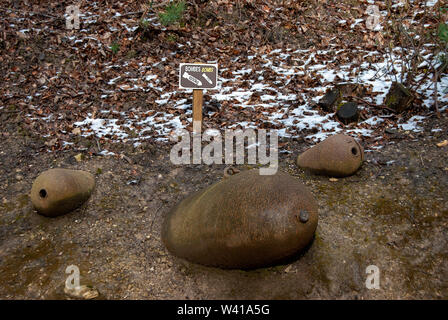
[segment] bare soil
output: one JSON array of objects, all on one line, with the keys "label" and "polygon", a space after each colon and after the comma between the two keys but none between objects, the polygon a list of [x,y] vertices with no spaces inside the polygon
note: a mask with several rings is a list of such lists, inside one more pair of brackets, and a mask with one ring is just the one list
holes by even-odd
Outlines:
[{"label": "bare soil", "polygon": [[[296,155],[309,147],[304,141],[284,141],[284,149],[292,151],[280,155],[280,167],[304,182],[314,194],[319,205],[319,224],[313,244],[301,257],[289,264],[249,271],[208,268],[181,260],[168,253],[160,239],[161,222],[174,205],[188,194],[221,180],[225,165],[198,165],[176,166],[169,161],[169,146],[146,144],[137,148],[122,146],[123,159],[117,156],[85,156],[81,163],[75,160],[76,150],[56,153],[40,152],[39,138],[2,133],[0,157],[0,297],[4,299],[67,299],[63,291],[66,278],[65,268],[73,264],[80,268],[82,284],[90,285],[99,290],[101,299],[405,299],[448,299],[448,255],[448,162],[447,147],[437,147],[436,143],[448,138],[447,132],[430,132],[433,127],[448,128],[448,118],[427,120],[422,133],[397,132],[389,135],[389,144],[379,151],[369,152],[361,169],[351,177],[331,181],[326,177],[306,174],[295,166]],[[33,209],[29,199],[31,184],[38,174],[51,166],[86,170],[96,175],[96,189],[87,203],[71,213],[55,218],[39,216]],[[370,290],[365,287],[368,265],[377,265],[380,271],[380,290]],[[240,165],[239,170],[249,170],[249,165]]]}]

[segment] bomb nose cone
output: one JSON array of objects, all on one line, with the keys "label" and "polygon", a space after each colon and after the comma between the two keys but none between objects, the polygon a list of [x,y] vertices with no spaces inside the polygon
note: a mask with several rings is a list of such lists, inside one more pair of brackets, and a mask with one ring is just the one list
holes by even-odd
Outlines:
[{"label": "bomb nose cone", "polygon": [[313,196],[299,180],[285,173],[279,172],[274,175],[260,175],[258,170],[249,170],[228,177],[219,182],[188,197],[172,210],[165,219],[162,232],[162,240],[169,251],[177,256],[199,264],[224,268],[248,269],[268,266],[293,256],[302,250],[311,242],[318,223],[318,206]]},{"label": "bomb nose cone", "polygon": [[36,178],[32,186],[30,198],[34,207],[41,215],[53,217],[61,215],[71,211],[82,205],[90,196],[95,184],[94,176],[87,172],[79,170],[61,169],[58,168],[45,171]]},{"label": "bomb nose cone", "polygon": [[301,168],[316,174],[321,174],[338,177],[344,177],[354,174],[361,166],[364,159],[364,151],[362,147],[353,137],[342,134],[337,134],[326,139],[298,156],[297,161],[297,165]]}]

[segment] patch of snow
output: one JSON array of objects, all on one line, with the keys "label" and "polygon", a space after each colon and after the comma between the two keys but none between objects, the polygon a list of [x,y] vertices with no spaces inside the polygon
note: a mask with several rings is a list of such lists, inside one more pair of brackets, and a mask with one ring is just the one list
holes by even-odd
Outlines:
[{"label": "patch of snow", "polygon": [[398,127],[406,131],[421,132],[423,129],[417,125],[421,121],[426,118],[424,116],[420,116],[416,115],[418,116],[414,116],[407,121],[406,123],[402,124],[398,124]]},{"label": "patch of snow", "polygon": [[374,116],[362,122],[363,123],[365,123],[372,126],[376,125],[384,121],[383,119],[376,116]]},{"label": "patch of snow", "polygon": [[437,4],[438,0],[428,0],[430,1],[426,1],[425,4],[427,7],[433,7]]},{"label": "patch of snow", "polygon": [[101,150],[103,151],[99,152],[100,155],[105,156],[112,156],[117,155],[113,152],[111,152],[107,150]]}]

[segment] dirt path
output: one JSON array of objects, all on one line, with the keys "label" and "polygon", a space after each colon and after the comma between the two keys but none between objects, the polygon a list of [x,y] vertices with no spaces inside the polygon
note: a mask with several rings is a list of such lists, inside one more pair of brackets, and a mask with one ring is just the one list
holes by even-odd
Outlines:
[{"label": "dirt path", "polygon": [[[286,141],[286,147],[293,152],[281,154],[281,169],[305,181],[319,202],[319,224],[314,243],[302,257],[291,264],[249,271],[229,270],[202,267],[178,259],[169,254],[160,241],[160,225],[169,209],[187,195],[220,179],[225,166],[175,166],[170,163],[168,147],[143,145],[137,150],[123,148],[123,152],[132,163],[117,157],[87,157],[79,164],[73,157],[77,152],[40,153],[38,140],[16,135],[2,137],[0,158],[0,297],[7,299],[64,299],[65,267],[74,264],[81,269],[81,283],[97,287],[103,299],[281,299],[326,298],[370,299],[383,298],[448,298],[448,205],[446,191],[448,187],[448,147],[438,148],[435,144],[448,138],[447,131],[431,132],[432,127],[448,128],[447,117],[440,120],[430,120],[421,134],[400,132],[389,136],[391,143],[379,151],[367,154],[367,161],[356,175],[333,182],[325,177],[306,175],[294,165],[296,154],[308,147],[303,142]],[[97,186],[87,205],[69,214],[56,218],[44,218],[33,211],[28,196],[33,179],[42,171],[51,167],[84,169],[96,174]],[[380,271],[380,290],[368,290],[365,286],[367,265],[377,265]],[[239,166],[244,171],[248,166]]]}]

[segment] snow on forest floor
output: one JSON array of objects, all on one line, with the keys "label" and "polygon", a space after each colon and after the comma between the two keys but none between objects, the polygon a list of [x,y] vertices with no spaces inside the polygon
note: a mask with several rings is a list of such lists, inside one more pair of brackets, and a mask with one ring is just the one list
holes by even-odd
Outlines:
[{"label": "snow on forest floor", "polygon": [[[255,48],[251,52],[235,54],[230,63],[223,63],[218,59],[203,62],[219,64],[218,89],[205,91],[206,103],[218,104],[225,112],[227,107],[238,108],[244,113],[247,109],[249,116],[245,120],[224,122],[218,129],[235,128],[253,128],[268,127],[277,129],[279,137],[301,137],[316,142],[340,131],[359,137],[375,137],[376,131],[391,115],[366,112],[370,116],[346,127],[337,121],[334,113],[323,114],[315,105],[328,89],[341,82],[357,83],[368,89],[370,97],[364,99],[372,105],[359,105],[361,111],[382,104],[393,79],[384,70],[390,68],[390,61],[394,61],[394,67],[399,73],[401,67],[400,48],[394,48],[389,58],[377,51],[371,51],[361,47],[343,48],[331,42],[327,50],[318,50],[314,48],[304,50],[291,48],[270,50]],[[106,83],[100,88],[98,96],[103,102],[94,113],[87,113],[86,117],[73,123],[74,127],[79,127],[83,136],[92,136],[118,142],[131,140],[137,147],[145,138],[166,141],[174,130],[191,126],[192,106],[192,90],[181,90],[172,85],[178,83],[176,68],[181,61],[178,52],[188,52],[192,44],[188,42],[184,44],[177,44],[177,50],[155,62],[142,61],[135,63],[121,60],[103,64],[105,71],[102,75]],[[82,28],[76,33],[64,36],[61,40],[69,42],[75,51],[88,47],[95,47],[99,50],[108,50],[104,43],[105,34],[97,34],[90,26],[96,23],[99,7],[95,1],[89,4],[91,10],[84,10],[81,15]],[[112,98],[117,91],[126,91],[146,93],[157,92],[157,96],[145,108],[133,108],[126,111],[115,111]],[[406,131],[421,131],[419,124],[426,118],[422,115],[415,115],[408,119],[400,118],[397,123],[388,124]],[[438,83],[440,111],[445,111],[448,101],[448,75],[443,75]],[[434,104],[432,79],[428,79],[418,92],[423,98],[423,105],[429,109]],[[51,85],[43,85],[38,88],[37,92],[27,98],[31,109],[36,109],[33,99],[42,95]],[[131,35],[138,27],[124,19],[118,24]],[[365,27],[365,19],[357,19],[347,27],[355,30]],[[58,118],[55,113],[39,119],[50,122]],[[117,25],[109,25],[109,33],[117,32]],[[120,19],[124,13],[115,12],[112,18]],[[171,85],[167,86],[162,77],[168,77]],[[426,6],[434,6],[437,1],[426,2]],[[90,60],[90,64],[94,69],[98,61]],[[20,29],[20,33],[27,34],[31,29]],[[50,81],[62,76],[60,70]],[[213,118],[215,111],[208,111],[208,117]],[[40,32],[38,28],[31,28],[33,32]],[[341,20],[339,24],[346,24],[347,20]],[[65,145],[70,145],[71,141],[65,141]],[[429,51],[430,44],[424,49]],[[34,119],[31,113],[27,116]]]},{"label": "snow on forest floor", "polygon": [[[256,61],[250,68],[235,70],[221,67],[218,82],[218,89],[204,92],[217,102],[231,101],[233,105],[249,108],[265,109],[262,113],[267,116],[266,121],[284,127],[278,130],[279,137],[298,137],[302,129],[317,129],[317,132],[306,136],[309,140],[318,141],[337,132],[366,136],[371,136],[377,125],[384,121],[381,116],[373,116],[357,124],[354,128],[346,129],[338,122],[332,119],[335,113],[322,115],[313,107],[324,94],[327,89],[332,87],[337,77],[345,82],[357,83],[371,88],[376,100],[367,97],[366,101],[381,105],[393,80],[387,75],[375,78],[376,75],[384,72],[387,62],[370,63],[366,61],[362,62],[359,68],[354,68],[351,61],[337,65],[338,57],[343,57],[346,50],[329,49],[325,51],[297,50],[288,49],[284,51],[278,49],[266,54],[247,56],[247,60]],[[155,100],[155,104],[166,105],[183,110],[188,116],[186,125],[182,123],[179,116],[174,116],[170,113],[159,112],[151,116],[140,115],[132,109],[133,117],[129,116],[129,112],[124,112],[120,115],[127,120],[124,126],[132,127],[136,125],[142,128],[139,138],[133,138],[137,142],[150,136],[145,136],[146,131],[152,132],[155,128],[161,140],[167,140],[170,133],[174,130],[191,125],[192,106],[191,102],[192,90],[175,90],[167,93],[160,87],[157,74],[147,74],[151,68],[145,65],[140,68],[141,74],[146,74],[144,78],[127,79],[123,82],[116,78],[108,80],[111,86],[110,95],[117,89],[148,91],[152,89],[160,91],[160,99]],[[116,123],[116,119],[102,119],[97,115],[96,119],[88,118],[74,124],[84,129],[90,128],[86,135],[94,134],[101,137],[107,134],[113,134],[119,139],[127,139],[127,134]],[[291,93],[293,79],[308,77],[320,77],[321,86],[305,88],[304,93]],[[406,121],[398,122],[398,127],[407,131],[420,131],[419,122],[426,118],[416,115]],[[432,81],[428,79],[419,92],[425,96],[424,105],[429,109],[434,102],[432,96]],[[257,128],[257,122],[257,121],[236,122],[227,127]],[[445,104],[441,111],[447,109],[448,95],[442,90],[439,90],[439,103]],[[363,57],[379,56],[379,52],[371,52],[358,48]],[[445,75],[438,84],[440,88],[448,88],[448,76]],[[303,102],[292,109],[286,107],[297,101]],[[395,56],[396,69],[400,70],[401,61]],[[296,129],[296,134],[287,133],[287,127]],[[291,66],[292,61],[305,62],[298,66]],[[265,81],[264,74],[268,74],[274,81]],[[315,93],[314,98],[309,98],[310,91]],[[241,57],[235,57],[233,61],[238,63]],[[252,100],[254,96],[259,98],[255,104]],[[154,65],[163,64],[168,58]],[[207,61],[207,63],[219,63],[219,61]],[[107,113],[111,111],[104,110],[100,112]],[[361,110],[367,107],[360,105]],[[242,89],[242,84],[247,86]],[[356,70],[355,74],[350,70]]]},{"label": "snow on forest floor", "polygon": [[[380,116],[373,116],[348,129],[343,127],[338,121],[333,120],[334,114],[321,115],[314,106],[324,94],[326,90],[335,84],[335,80],[360,84],[371,89],[371,93],[376,96],[374,100],[367,98],[366,101],[381,105],[392,82],[392,78],[384,72],[393,59],[396,71],[401,72],[400,48],[395,48],[389,60],[376,51],[369,51],[362,48],[350,49],[342,49],[335,46],[325,50],[310,50],[278,49],[265,53],[235,56],[232,63],[251,67],[236,68],[232,65],[219,68],[218,90],[204,91],[213,100],[219,102],[227,101],[233,105],[260,110],[265,117],[264,121],[279,126],[278,133],[280,137],[299,137],[303,129],[314,129],[315,133],[309,134],[304,138],[314,141],[319,141],[337,132],[343,132],[357,136],[373,136],[376,127],[385,120]],[[159,112],[149,117],[132,110],[132,116],[126,113],[120,115],[127,120],[123,126],[131,128],[136,125],[142,128],[137,138],[133,138],[137,145],[142,140],[153,136],[154,129],[160,140],[167,140],[170,133],[177,129],[191,126],[192,106],[191,102],[192,90],[180,90],[167,91],[160,87],[158,73],[151,74],[151,70],[161,64],[163,69],[170,61],[172,57],[166,57],[152,65],[140,65],[140,78],[127,78],[126,74],[109,79],[110,95],[117,89],[128,90],[141,90],[145,92],[154,89],[160,91],[160,98],[153,103],[182,110],[188,117],[186,122],[181,121],[181,116],[166,112]],[[127,134],[116,124],[116,120],[101,119],[88,118],[74,124],[84,129],[90,129],[85,135],[93,134],[100,137],[110,133],[119,139],[128,139]],[[398,129],[420,132],[419,122],[423,121],[425,117],[417,115],[398,123]],[[429,109],[434,103],[432,92],[433,83],[429,78],[418,92],[424,97],[424,105]],[[226,128],[258,128],[259,122],[254,118],[253,121],[245,121],[228,124]],[[319,79],[320,85],[306,88],[302,85],[303,90],[294,90],[298,83],[301,84],[309,78]],[[445,110],[448,96],[444,90],[439,90],[439,102]],[[365,21],[358,18],[349,28],[364,28]],[[448,88],[448,76],[445,75],[438,84],[440,88]],[[357,54],[361,59],[357,66],[350,58]],[[183,44],[178,45],[179,49],[188,50],[188,42],[185,49]],[[221,64],[218,59],[205,62]],[[126,66],[110,65],[118,70]],[[430,2],[426,6],[432,6],[437,2]],[[368,62],[369,57],[378,62]],[[177,75],[172,79],[177,83]],[[367,106],[360,105],[361,110]],[[107,93],[101,97],[108,97]],[[313,97],[308,97],[311,92]]]}]

